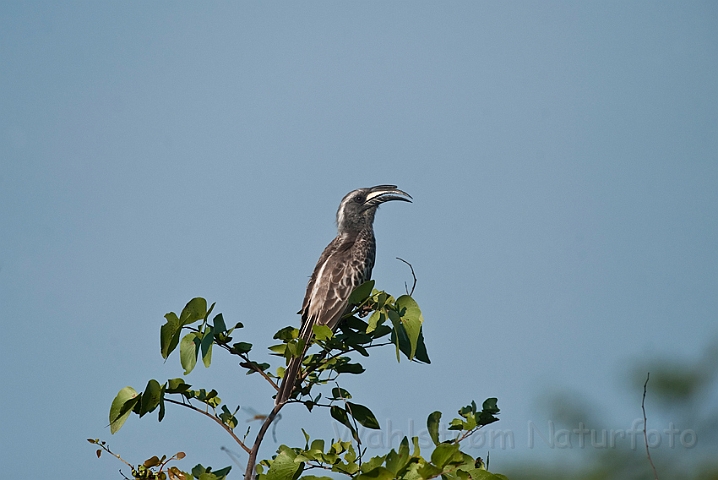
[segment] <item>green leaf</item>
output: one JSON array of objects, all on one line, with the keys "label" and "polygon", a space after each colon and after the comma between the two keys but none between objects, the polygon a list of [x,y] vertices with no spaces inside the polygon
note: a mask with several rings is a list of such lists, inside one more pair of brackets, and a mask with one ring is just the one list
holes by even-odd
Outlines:
[{"label": "green leaf", "polygon": [[145,390],[142,395],[140,411],[140,417],[144,416],[145,414],[153,411],[160,403],[162,395],[162,386],[155,379],[149,380]]},{"label": "green leaf", "polygon": [[243,342],[238,342],[233,344],[231,348],[232,352],[232,353],[241,354],[245,354],[249,352],[252,348],[252,344],[251,343]]},{"label": "green leaf", "polygon": [[267,348],[274,354],[276,354],[280,356],[284,356],[286,351],[287,351],[287,346],[286,342],[281,344],[273,345]]},{"label": "green leaf", "polygon": [[393,310],[389,310],[387,313],[392,323],[394,328],[392,332],[391,340],[396,346],[396,353],[397,361],[400,362],[400,352],[403,352],[408,358],[411,352],[411,347],[406,332],[402,326],[399,314]]},{"label": "green leaf", "polygon": [[235,416],[229,410],[224,404],[221,408],[223,412],[219,414],[219,417],[225,425],[232,429],[236,428],[238,422]]},{"label": "green leaf", "polygon": [[356,364],[347,363],[345,364],[340,364],[335,366],[334,369],[337,373],[341,373],[360,374],[365,371],[364,367],[360,364],[356,363]]},{"label": "green leaf", "polygon": [[273,338],[279,340],[288,341],[294,339],[298,337],[299,330],[296,327],[288,326],[281,329],[274,334]]},{"label": "green leaf", "polygon": [[347,411],[355,418],[358,423],[367,428],[374,429],[380,429],[379,423],[374,415],[369,408],[362,405],[351,403],[353,402],[346,402],[347,407]]},{"label": "green leaf", "polygon": [[182,378],[175,378],[173,379],[169,379],[167,383],[167,387],[165,389],[165,393],[182,393],[188,390],[192,385],[185,383]]},{"label": "green leaf", "polygon": [[356,435],[356,432],[349,418],[347,411],[340,407],[336,406],[331,406],[330,411],[331,416],[336,420],[348,428],[349,428],[353,435]]},{"label": "green leaf", "polygon": [[359,475],[355,477],[355,480],[391,480],[395,479],[394,474],[389,470],[383,467],[376,467],[370,471]]},{"label": "green leaf", "polygon": [[296,455],[292,456],[289,449],[281,451],[273,460],[267,474],[267,480],[292,480],[297,477],[303,469],[303,463],[296,463],[294,459]]},{"label": "green leaf", "polygon": [[334,335],[333,331],[329,327],[325,325],[313,325],[312,328],[314,334],[317,340],[323,341],[332,338]]},{"label": "green leaf", "polygon": [[286,344],[286,350],[291,356],[300,357],[305,351],[305,339],[300,338],[289,340]]},{"label": "green leaf", "polygon": [[423,317],[418,305],[410,295],[402,295],[395,301],[395,307],[401,318],[401,322],[405,329],[411,346],[411,351],[409,357],[410,360],[414,358],[416,352],[419,336],[423,322]]},{"label": "green leaf", "polygon": [[470,476],[472,480],[509,480],[504,475],[496,474],[491,473],[486,470],[478,469],[471,469],[466,471]]},{"label": "green leaf", "polygon": [[370,280],[365,282],[354,289],[350,295],[348,302],[349,305],[359,305],[363,303],[371,294],[374,286],[374,280]]},{"label": "green leaf", "polygon": [[181,312],[180,319],[180,323],[182,326],[191,324],[199,320],[204,319],[207,314],[207,303],[205,299],[200,297],[196,297],[189,301]]},{"label": "green leaf", "polygon": [[164,394],[162,394],[159,405],[160,409],[158,413],[158,421],[160,422],[164,419],[166,411],[165,406],[164,398]]},{"label": "green leaf", "polygon": [[213,322],[214,331],[218,333],[226,332],[227,328],[221,312],[214,317]]},{"label": "green leaf", "polygon": [[189,374],[195,367],[200,346],[200,341],[195,332],[191,332],[183,337],[180,343],[180,359],[185,375]]},{"label": "green leaf", "polygon": [[346,390],[339,387],[335,387],[333,388],[332,389],[332,395],[333,399],[351,399],[352,397],[350,393]]},{"label": "green leaf", "polygon": [[392,333],[392,329],[389,326],[385,325],[379,325],[372,333],[372,338],[374,339],[378,339]]},{"label": "green leaf", "polygon": [[429,364],[431,363],[430,359],[429,359],[425,343],[424,342],[423,331],[423,327],[419,334],[414,360],[424,363]]},{"label": "green leaf", "polygon": [[212,354],[212,348],[214,337],[213,329],[211,326],[207,326],[200,343],[203,363],[206,368],[210,366],[211,362]]},{"label": "green leaf", "polygon": [[417,471],[419,478],[424,479],[430,479],[434,478],[438,476],[442,473],[442,469],[438,468],[435,466],[427,462],[418,469]]},{"label": "green leaf", "polygon": [[386,320],[386,314],[381,310],[375,310],[369,318],[368,321],[368,325],[366,329],[367,334],[371,333],[376,330],[379,325]]},{"label": "green leaf", "polygon": [[366,473],[371,471],[380,466],[384,463],[386,456],[376,456],[363,463],[361,468],[362,472]]},{"label": "green leaf", "polygon": [[131,387],[127,386],[119,391],[112,403],[109,416],[111,434],[116,433],[122,426],[129,416],[134,406],[140,399],[137,392]]},{"label": "green leaf", "polygon": [[355,316],[351,316],[346,318],[342,321],[340,325],[345,328],[348,327],[353,330],[355,330],[360,333],[366,332],[368,324],[363,320]]},{"label": "green leaf", "polygon": [[166,323],[161,327],[160,331],[161,355],[165,360],[177,346],[181,332],[181,327],[179,319],[173,311],[165,315]]},{"label": "green leaf", "polygon": [[440,411],[435,411],[428,416],[427,421],[427,428],[430,436],[434,444],[437,445],[440,443],[439,438],[439,434],[440,420],[442,415]]},{"label": "green leaf", "polygon": [[436,446],[431,456],[431,463],[442,469],[452,458],[459,450],[459,445],[454,443],[441,443]]},{"label": "green leaf", "polygon": [[217,478],[222,479],[226,477],[231,470],[232,466],[228,466],[221,469],[212,472]]},{"label": "green leaf", "polygon": [[492,414],[496,414],[500,411],[497,405],[497,398],[488,398],[483,402],[482,406],[482,410]]},{"label": "green leaf", "polygon": [[408,440],[405,436],[400,444],[399,453],[392,449],[386,457],[386,468],[392,472],[396,476],[397,473],[406,466],[410,458],[409,453]]}]

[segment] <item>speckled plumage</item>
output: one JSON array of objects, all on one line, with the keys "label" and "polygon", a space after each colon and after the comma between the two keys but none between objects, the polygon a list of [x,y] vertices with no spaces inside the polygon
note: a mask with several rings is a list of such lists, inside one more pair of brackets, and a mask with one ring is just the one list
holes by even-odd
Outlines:
[{"label": "speckled plumage", "polygon": [[[305,354],[313,336],[312,325],[325,325],[335,331],[346,309],[349,296],[355,288],[370,279],[375,260],[376,244],[373,229],[373,222],[377,207],[382,203],[391,200],[411,201],[411,196],[391,185],[381,185],[376,187],[357,189],[344,196],[337,212],[338,236],[325,248],[316,265],[309,281],[301,310],[302,322],[299,337],[305,340]],[[276,398],[276,404],[284,403],[291,398],[304,354],[291,360],[285,372],[284,378]]]}]

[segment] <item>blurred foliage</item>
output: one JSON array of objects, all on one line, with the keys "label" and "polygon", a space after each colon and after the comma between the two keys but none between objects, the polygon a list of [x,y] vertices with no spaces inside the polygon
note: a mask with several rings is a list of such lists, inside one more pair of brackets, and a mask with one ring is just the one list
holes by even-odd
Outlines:
[{"label": "blurred foliage", "polygon": [[[630,389],[634,392],[636,417],[640,417],[639,434],[633,449],[629,442],[616,442],[614,448],[582,448],[581,464],[567,462],[557,465],[539,461],[508,469],[507,474],[514,480],[654,480],[654,474],[647,457],[643,435],[641,404],[644,383],[650,371],[645,403],[647,416],[647,431],[656,430],[662,437],[662,443],[649,450],[660,480],[718,480],[718,376],[718,342],[706,349],[698,360],[690,362],[659,358],[641,363],[631,369],[628,376]],[[550,416],[563,428],[573,431],[579,423],[596,429],[610,431],[606,425],[610,420],[602,421],[585,401],[577,400],[571,401],[569,395],[552,395]],[[671,443],[667,434],[669,425],[675,426],[676,431],[693,432],[696,437],[686,436],[689,441],[683,446],[676,432]],[[567,449],[565,459],[575,450]],[[658,443],[655,435],[648,441]]]}]

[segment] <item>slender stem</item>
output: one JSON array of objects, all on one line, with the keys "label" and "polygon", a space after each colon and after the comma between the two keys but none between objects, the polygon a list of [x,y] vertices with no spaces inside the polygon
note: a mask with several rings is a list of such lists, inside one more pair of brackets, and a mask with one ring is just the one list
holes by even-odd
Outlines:
[{"label": "slender stem", "polygon": [[208,412],[198,408],[191,404],[177,401],[170,398],[165,398],[165,401],[174,404],[186,407],[197,412],[202,414],[213,420],[220,425],[223,429],[229,433],[238,445],[249,454],[251,451],[242,440],[239,439],[234,432],[217,417],[213,415]]},{"label": "slender stem", "polygon": [[124,463],[129,467],[132,469],[134,469],[133,465],[132,465],[121,457],[120,455],[115,453],[110,450],[108,445],[104,442],[98,442],[97,445],[108,453]]},{"label": "slender stem", "polygon": [[413,279],[413,283],[411,291],[409,291],[407,286],[405,282],[405,285],[406,292],[409,296],[413,295],[417,282],[417,278],[414,271],[413,267],[410,263],[403,259],[399,257],[395,258],[408,265],[411,271],[411,272]]},{"label": "slender stem", "polygon": [[248,464],[245,473],[245,480],[253,480],[254,476],[254,471],[259,448],[268,429],[281,409],[284,405],[284,403],[276,404],[268,415],[260,428],[259,432],[258,432],[251,450],[248,451],[249,455]]},{"label": "slender stem", "polygon": [[645,407],[645,401],[647,390],[647,386],[650,376],[648,372],[646,380],[643,387],[642,407],[644,427],[643,429],[644,439],[647,457],[652,468],[655,480],[658,480],[658,475],[649,450],[647,434],[647,419]]}]

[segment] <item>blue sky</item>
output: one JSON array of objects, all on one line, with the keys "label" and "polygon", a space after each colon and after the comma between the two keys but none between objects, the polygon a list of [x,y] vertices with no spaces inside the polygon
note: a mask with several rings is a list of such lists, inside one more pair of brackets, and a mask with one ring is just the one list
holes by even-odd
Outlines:
[{"label": "blue sky", "polygon": [[[387,203],[377,215],[378,260],[373,274],[379,287],[398,295],[411,275],[397,257],[411,261],[420,279],[414,296],[423,310],[431,365],[397,364],[390,349],[367,360],[368,373],[343,384],[384,423],[407,434],[411,421],[419,428],[436,408],[448,415],[472,399],[498,396],[503,428],[515,432],[516,447],[491,453],[497,469],[520,459],[548,456],[570,462],[576,453],[527,447],[527,424],[551,421],[538,406],[548,391],[566,390],[577,398],[588,398],[610,416],[614,428],[627,428],[640,413],[640,385],[626,385],[627,367],[655,356],[694,359],[718,332],[718,9],[713,2],[440,2],[284,3],[4,2],[0,7],[0,295],[5,336],[0,423],[0,459],[34,477],[115,477],[119,462],[95,457],[85,438],[100,437],[131,461],[185,449],[190,455],[180,466],[230,464],[220,446],[233,447],[221,430],[189,412],[170,410],[165,421],[132,418],[115,437],[106,427],[110,401],[121,387],[181,376],[177,358],[161,363],[157,336],[165,313],[179,310],[193,296],[206,296],[227,319],[247,325],[241,339],[262,347],[280,327],[296,323],[306,281],[323,247],[333,238],[335,210],[344,193],[358,187],[392,182],[415,197],[414,204]],[[231,359],[216,355],[212,369],[197,368],[186,380],[198,387],[216,387],[224,400],[263,412],[271,405],[265,385],[240,373]],[[312,436],[333,436],[328,414],[287,411],[276,429],[282,443],[300,443],[299,425],[311,424]]]}]

